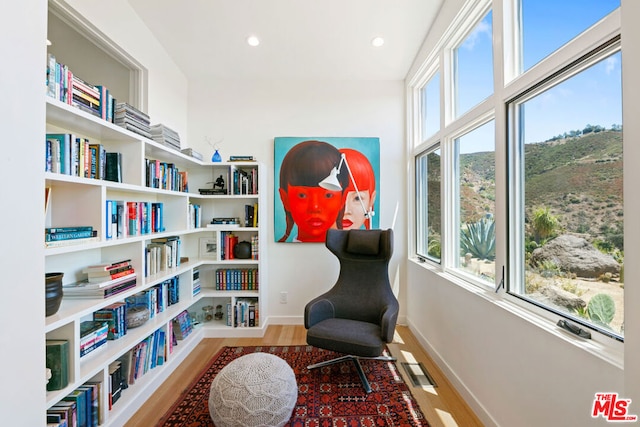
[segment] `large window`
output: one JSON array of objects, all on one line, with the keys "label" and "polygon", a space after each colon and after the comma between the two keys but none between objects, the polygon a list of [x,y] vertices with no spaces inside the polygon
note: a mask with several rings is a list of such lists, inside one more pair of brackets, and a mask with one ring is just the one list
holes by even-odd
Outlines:
[{"label": "large window", "polygon": [[520,0],[521,37],[522,51],[520,56],[520,70],[525,71],[574,38],[579,34],[594,24],[603,17],[620,6],[620,0],[579,0],[567,1],[545,0]]},{"label": "large window", "polygon": [[461,44],[453,49],[454,61],[454,70],[455,116],[459,117],[470,109],[493,93],[493,67],[492,28],[492,13],[490,10],[464,39]]},{"label": "large window", "polygon": [[[555,323],[561,319],[591,331],[597,339],[624,338],[623,152],[620,26],[620,0],[506,0],[494,14],[489,0],[468,1],[441,40],[437,40],[421,75],[411,76],[408,92],[411,100],[413,127],[410,144],[415,163],[416,255],[443,271],[493,294],[493,289],[507,301]],[[444,96],[437,96],[435,80]],[[439,120],[430,115],[438,112]]]},{"label": "large window", "polygon": [[621,55],[615,44],[593,58],[566,70],[564,74],[537,89],[510,104],[510,123],[515,166],[511,178],[520,184],[511,195],[515,213],[510,229],[521,236],[512,242],[517,264],[513,267],[518,273],[509,288],[512,292],[565,315],[579,323],[585,323],[616,336],[623,336],[623,303],[624,285],[621,273],[624,257],[623,226],[622,160]]},{"label": "large window", "polygon": [[439,72],[436,72],[421,91],[421,141],[425,140],[440,130],[440,76]]},{"label": "large window", "polygon": [[472,275],[493,286],[495,278],[496,237],[494,216],[495,212],[495,124],[492,120],[455,139],[455,144],[457,164],[457,209],[460,232],[458,242],[459,256],[454,259],[454,266],[464,272]]},{"label": "large window", "polygon": [[417,254],[421,257],[439,263],[441,258],[441,176],[442,172],[441,165],[441,154],[439,149],[435,148],[419,155],[416,159],[416,175],[420,177],[420,181],[426,185],[419,185],[417,188],[416,198],[417,202],[417,219],[418,227],[421,231],[417,236]]}]

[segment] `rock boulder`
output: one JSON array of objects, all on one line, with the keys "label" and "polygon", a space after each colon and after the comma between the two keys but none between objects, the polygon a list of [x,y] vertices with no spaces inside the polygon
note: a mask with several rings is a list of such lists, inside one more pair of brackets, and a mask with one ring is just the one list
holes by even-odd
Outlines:
[{"label": "rock boulder", "polygon": [[533,263],[538,264],[546,261],[550,261],[556,264],[562,271],[575,273],[578,277],[589,278],[597,278],[606,273],[617,274],[620,272],[620,264],[610,255],[601,252],[583,238],[572,235],[565,234],[557,237],[541,247],[534,250],[531,259]]}]

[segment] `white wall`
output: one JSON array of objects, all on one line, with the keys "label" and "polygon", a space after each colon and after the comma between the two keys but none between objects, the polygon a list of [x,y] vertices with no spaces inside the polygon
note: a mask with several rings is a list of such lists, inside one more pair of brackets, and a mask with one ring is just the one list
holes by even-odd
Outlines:
[{"label": "white wall", "polygon": [[0,288],[2,299],[0,314],[0,340],[2,347],[0,354],[0,416],[3,424],[28,427],[45,425],[45,414],[44,297],[44,256],[42,242],[42,231],[44,227],[43,148],[45,106],[43,101],[46,63],[46,0],[26,0],[4,5],[0,18],[0,49],[3,65],[0,69],[0,78],[3,97],[0,106],[0,121],[2,125],[2,137],[0,141],[0,199],[3,205],[0,211],[0,233],[4,240],[0,248]]},{"label": "white wall", "polygon": [[[405,250],[405,195],[401,189],[405,188],[404,153],[404,84],[400,81],[372,82],[342,81],[217,81],[205,80],[189,82],[189,144],[210,158],[212,150],[205,140],[220,141],[219,149],[224,161],[232,154],[252,154],[265,164],[268,175],[267,197],[268,304],[267,311],[271,323],[301,323],[304,306],[311,298],[333,285],[338,271],[337,261],[322,244],[275,243],[273,230],[274,188],[273,165],[273,138],[278,136],[341,137],[371,136],[380,138],[381,184],[379,195],[381,201],[380,228],[391,228],[396,206],[399,210],[395,227],[395,252],[392,262],[393,279],[403,283]],[[288,292],[288,304],[279,304],[280,291]],[[406,298],[404,286],[397,289],[401,302]]]},{"label": "white wall", "polygon": [[[517,310],[512,310],[491,292],[473,291],[417,262],[409,261],[407,290],[409,296],[406,307],[408,322],[412,330],[486,424],[512,427],[527,426],[576,426],[609,425],[602,417],[592,418],[591,413],[595,392],[618,392],[621,398],[632,399],[629,414],[640,415],[640,370],[638,363],[640,335],[640,295],[635,285],[640,275],[640,267],[629,261],[625,270],[625,329],[624,370],[621,362],[610,362],[588,350],[591,345],[563,334],[550,322],[542,322]],[[640,66],[636,17],[640,15],[640,7],[636,1],[623,1],[623,56],[625,195],[625,254],[627,260],[637,260],[640,232],[637,222],[640,212],[640,206],[633,184],[640,179],[640,171],[632,166],[640,159],[637,142],[640,130],[635,114],[639,109],[637,97],[638,84],[633,72]],[[410,79],[465,1],[451,0],[445,3],[409,74]]]},{"label": "white wall", "polygon": [[161,123],[178,132],[182,140],[187,141],[188,137],[187,79],[137,15],[126,0],[114,0],[109,2],[107,8],[102,0],[67,0],[67,4],[81,15],[108,38],[125,51],[148,71],[148,89],[147,112],[150,116],[152,124]]}]

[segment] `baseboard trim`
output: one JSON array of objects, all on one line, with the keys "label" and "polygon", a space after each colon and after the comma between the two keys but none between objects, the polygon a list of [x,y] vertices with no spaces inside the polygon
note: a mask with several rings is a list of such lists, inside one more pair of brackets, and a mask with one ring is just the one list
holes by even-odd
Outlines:
[{"label": "baseboard trim", "polygon": [[410,330],[423,348],[429,355],[451,384],[472,409],[476,415],[486,427],[498,427],[499,425],[473,393],[469,390],[465,384],[428,341],[420,332],[412,322],[408,320],[407,325]]}]

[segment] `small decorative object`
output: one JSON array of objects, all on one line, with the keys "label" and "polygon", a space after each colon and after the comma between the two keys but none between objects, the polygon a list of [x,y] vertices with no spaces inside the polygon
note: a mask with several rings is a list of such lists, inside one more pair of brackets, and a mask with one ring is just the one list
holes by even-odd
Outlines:
[{"label": "small decorative object", "polygon": [[248,241],[243,241],[236,244],[233,249],[234,254],[235,258],[240,259],[247,259],[251,258],[251,245]]},{"label": "small decorative object", "polygon": [[204,313],[204,321],[207,322],[211,321],[214,317],[213,306],[209,305],[202,307],[202,309]]},{"label": "small decorative object", "polygon": [[60,272],[55,272],[53,273],[45,273],[45,297],[46,301],[45,310],[46,316],[54,315],[58,310],[62,300],[63,294],[62,281],[64,273]]},{"label": "small decorative object", "polygon": [[214,153],[213,153],[211,161],[214,162],[221,162],[222,160],[222,158],[217,149],[215,149]]},{"label": "small decorative object", "polygon": [[216,192],[216,188],[217,189],[222,192],[224,192],[225,185],[225,181],[224,180],[223,175],[219,175],[219,176],[216,180],[213,185],[214,192]]},{"label": "small decorative object", "polygon": [[149,320],[150,313],[148,308],[140,305],[141,306],[137,306],[127,307],[127,328],[135,328],[141,326]]},{"label": "small decorative object", "polygon": [[199,255],[200,258],[217,259],[217,242],[216,237],[203,237],[199,239],[200,246]]},{"label": "small decorative object", "polygon": [[211,417],[216,427],[235,426],[275,426],[282,427],[289,421],[298,397],[298,387],[293,369],[282,358],[268,353],[257,352],[242,356],[230,362],[216,375],[211,384],[208,405]]},{"label": "small decorative object", "polygon": [[216,320],[220,320],[223,318],[222,305],[217,305],[216,307],[216,311],[214,316]]}]

